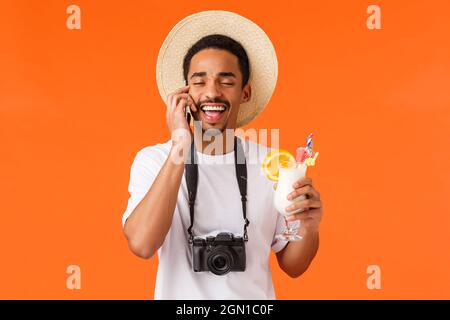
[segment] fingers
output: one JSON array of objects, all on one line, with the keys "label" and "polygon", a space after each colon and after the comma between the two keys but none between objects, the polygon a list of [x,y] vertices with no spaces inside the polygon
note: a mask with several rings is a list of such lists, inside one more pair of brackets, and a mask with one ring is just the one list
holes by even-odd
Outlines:
[{"label": "fingers", "polygon": [[289,200],[293,200],[298,197],[304,195],[308,196],[308,198],[315,199],[320,199],[320,195],[319,192],[316,191],[312,185],[306,185],[302,187],[296,189],[287,196],[288,201]]},{"label": "fingers", "polygon": [[299,209],[308,210],[312,208],[320,208],[321,206],[321,202],[320,200],[312,199],[305,199],[291,205],[286,208],[286,212],[289,212],[294,211]]},{"label": "fingers", "polygon": [[172,96],[173,97],[180,94],[187,93],[188,93],[189,89],[189,86],[186,86],[182,87],[176,90],[169,95],[169,100]]},{"label": "fingers", "polygon": [[178,105],[181,100],[185,100],[187,102],[186,104],[192,108],[190,109],[194,112],[197,112],[197,107],[192,97],[187,93],[182,93],[177,95],[173,98],[172,102],[174,106],[172,107],[174,108]]},{"label": "fingers", "polygon": [[187,91],[189,88],[189,86],[185,86],[176,90],[170,94],[169,95],[167,99],[167,104],[168,106],[172,106],[173,102],[173,98],[177,95],[181,93],[187,92]]},{"label": "fingers", "polygon": [[305,220],[317,218],[317,217],[320,213],[320,209],[316,209],[318,208],[314,209],[310,209],[303,212],[291,215],[287,217],[286,216],[286,221],[291,222],[291,221],[300,220],[304,221]]},{"label": "fingers", "polygon": [[[185,108],[186,105],[191,105],[189,106],[195,105],[193,102],[192,98],[187,94],[180,94],[173,96],[171,100],[171,105],[168,106],[168,113],[171,114],[175,112],[185,112],[184,108]],[[182,106],[181,108],[180,105],[181,101],[182,103],[183,101]],[[195,107],[190,110],[196,109]]]},{"label": "fingers", "polygon": [[173,114],[174,113],[180,112],[185,113],[186,107],[188,104],[188,100],[186,99],[180,98],[182,99],[179,99],[176,105],[173,110]]},{"label": "fingers", "polygon": [[189,90],[189,85],[185,85],[187,86],[184,86],[180,88],[175,91],[175,94],[183,93],[187,93]]},{"label": "fingers", "polygon": [[172,100],[172,104],[174,107],[178,105],[181,99],[186,100],[190,98],[189,94],[185,93],[180,93],[175,95],[174,96]]},{"label": "fingers", "polygon": [[192,98],[189,94],[189,86],[185,86],[176,90],[170,94],[169,95],[167,99],[167,105],[170,109],[171,112],[178,104],[180,99],[183,98],[192,100],[190,101],[194,106],[193,110],[194,109],[196,109],[196,106]]},{"label": "fingers", "polygon": [[297,189],[298,188],[308,185],[311,185],[312,187],[312,179],[310,178],[305,177],[294,183],[293,188]]},{"label": "fingers", "polygon": [[189,93],[189,86],[184,86],[173,92],[168,96],[167,100],[166,119],[169,130],[171,133],[174,129],[181,128],[186,129],[186,124],[189,129],[189,123],[187,123],[186,112],[186,107],[189,106],[192,112],[196,112],[198,109],[192,97]]}]

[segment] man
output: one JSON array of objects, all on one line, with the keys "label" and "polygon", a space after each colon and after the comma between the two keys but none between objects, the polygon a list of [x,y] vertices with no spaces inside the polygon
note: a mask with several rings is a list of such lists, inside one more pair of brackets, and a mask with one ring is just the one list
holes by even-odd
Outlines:
[{"label": "man", "polygon": [[[145,148],[138,153],[132,166],[129,189],[131,195],[127,209],[123,216],[124,232],[132,252],[146,260],[158,252],[159,262],[154,299],[275,299],[269,264],[270,249],[275,250],[280,268],[292,277],[298,277],[308,268],[318,249],[318,234],[322,211],[319,193],[313,187],[311,179],[303,179],[294,185],[290,198],[306,195],[307,199],[296,203],[290,210],[305,209],[301,213],[290,216],[291,220],[300,220],[303,240],[289,243],[276,239],[275,235],[284,228],[284,219],[276,211],[273,204],[273,186],[261,173],[261,162],[268,149],[252,142],[239,140],[225,133],[249,122],[264,108],[275,86],[277,70],[276,56],[270,41],[262,30],[250,21],[233,13],[221,11],[206,11],[186,18],[177,25],[168,36],[160,52],[157,69],[160,93],[164,99],[168,88],[180,83],[180,79],[170,77],[176,66],[183,67],[183,76],[186,86],[171,91],[167,99],[167,122],[172,139],[163,144]],[[248,226],[248,239],[245,243],[245,270],[218,275],[208,271],[197,272],[193,270],[193,257],[190,225],[196,236],[216,235],[223,231],[236,235],[242,234],[244,224],[243,213],[250,222]],[[184,160],[188,159],[193,140],[198,159],[198,186],[194,207],[195,223],[191,220],[188,191]],[[244,149],[246,162],[247,203],[242,202],[234,157],[241,143]],[[186,117],[187,107],[191,109],[194,120],[201,121],[201,135],[193,135]],[[212,141],[220,141],[223,148],[210,148]]]}]

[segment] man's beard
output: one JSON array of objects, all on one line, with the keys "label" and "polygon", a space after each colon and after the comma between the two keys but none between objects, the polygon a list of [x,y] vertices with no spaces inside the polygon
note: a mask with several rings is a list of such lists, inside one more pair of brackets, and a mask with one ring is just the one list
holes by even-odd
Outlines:
[{"label": "man's beard", "polygon": [[202,125],[202,133],[205,138],[217,136],[223,133],[227,129],[228,125],[228,120],[229,114],[228,112],[227,118],[222,128],[210,128],[204,129]]}]

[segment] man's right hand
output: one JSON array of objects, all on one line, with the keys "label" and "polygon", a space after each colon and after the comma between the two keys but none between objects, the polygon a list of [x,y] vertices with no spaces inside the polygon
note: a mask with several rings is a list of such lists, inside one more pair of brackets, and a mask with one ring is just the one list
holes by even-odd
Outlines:
[{"label": "man's right hand", "polygon": [[167,123],[168,127],[171,134],[171,138],[174,145],[179,145],[184,147],[191,144],[192,140],[192,133],[186,118],[186,109],[188,105],[193,112],[197,112],[197,108],[195,103],[192,98],[189,94],[189,86],[185,86],[180,88],[169,95],[167,101],[167,115],[166,113]]}]

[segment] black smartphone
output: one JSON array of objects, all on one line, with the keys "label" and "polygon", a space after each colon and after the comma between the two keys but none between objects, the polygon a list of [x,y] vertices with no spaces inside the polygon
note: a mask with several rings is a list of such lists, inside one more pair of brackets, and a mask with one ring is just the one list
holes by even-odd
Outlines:
[{"label": "black smartphone", "polygon": [[190,107],[188,106],[186,106],[186,118],[188,125],[190,125],[192,116]]}]

